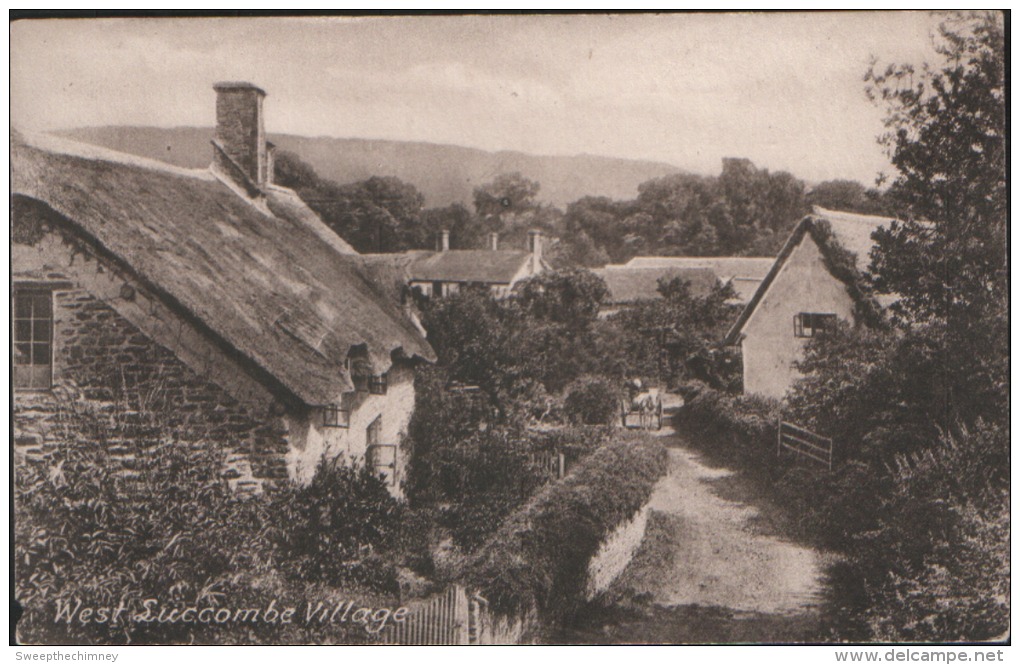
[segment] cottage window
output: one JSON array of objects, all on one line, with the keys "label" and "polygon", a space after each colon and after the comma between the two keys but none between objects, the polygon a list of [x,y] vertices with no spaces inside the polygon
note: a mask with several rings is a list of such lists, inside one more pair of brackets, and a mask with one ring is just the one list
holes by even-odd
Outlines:
[{"label": "cottage window", "polygon": [[368,427],[366,433],[366,465],[375,473],[384,476],[387,482],[392,485],[396,485],[396,458],[397,452],[395,444],[386,444],[382,442],[382,417],[380,414]]},{"label": "cottage window", "polygon": [[369,377],[368,384],[368,389],[371,394],[380,395],[386,395],[388,384],[387,374],[382,374],[380,375],[373,375]]},{"label": "cottage window", "polygon": [[796,337],[807,338],[818,336],[830,331],[835,327],[837,315],[830,313],[798,313],[794,319],[794,331]]},{"label": "cottage window", "polygon": [[350,423],[350,412],[334,404],[324,406],[323,413],[323,423],[324,427],[344,428],[348,428]]},{"label": "cottage window", "polygon": [[13,361],[14,377],[14,387],[37,390],[50,389],[52,381],[52,355],[53,319],[52,292],[48,290],[17,290],[14,294],[13,308],[14,312],[12,337],[14,345]]},{"label": "cottage window", "polygon": [[382,422],[382,416],[380,415],[369,425],[366,431],[366,445],[368,449],[381,444]]}]

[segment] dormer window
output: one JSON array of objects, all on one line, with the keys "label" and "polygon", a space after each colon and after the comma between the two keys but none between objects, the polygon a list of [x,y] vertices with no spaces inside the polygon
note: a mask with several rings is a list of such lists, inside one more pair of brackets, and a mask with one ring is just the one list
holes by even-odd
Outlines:
[{"label": "dormer window", "polygon": [[831,331],[835,328],[837,318],[835,314],[831,313],[798,313],[794,319],[794,327],[795,337],[802,338],[809,338],[819,336]]},{"label": "dormer window", "polygon": [[339,407],[341,406],[334,404],[323,406],[323,426],[335,428],[349,428],[350,424],[350,411]]},{"label": "dormer window", "polygon": [[386,395],[388,384],[387,374],[386,373],[378,375],[371,375],[368,380],[368,390],[370,394],[379,395]]}]

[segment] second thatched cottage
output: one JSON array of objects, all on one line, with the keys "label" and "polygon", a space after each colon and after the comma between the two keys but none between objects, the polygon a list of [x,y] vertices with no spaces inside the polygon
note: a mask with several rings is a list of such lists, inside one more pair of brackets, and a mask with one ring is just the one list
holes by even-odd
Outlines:
[{"label": "second thatched cottage", "polygon": [[[346,242],[325,226],[291,190],[273,185],[272,145],[267,145],[263,117],[264,91],[246,82],[215,85],[217,124],[210,169],[190,170],[49,137],[12,136],[12,193],[13,365],[15,448],[18,454],[43,455],[65,435],[62,419],[69,406],[136,418],[143,407],[159,406],[173,435],[208,442],[228,450],[228,475],[239,488],[257,489],[266,480],[291,478],[305,483],[322,456],[365,459],[397,489],[402,465],[397,446],[414,407],[413,366],[435,358],[422,333]],[[110,441],[110,455],[118,454],[118,442]]]},{"label": "second thatched cottage", "polygon": [[895,298],[870,299],[862,289],[860,279],[868,264],[875,231],[891,223],[893,219],[814,208],[812,213],[799,222],[763,280],[726,336],[725,345],[740,345],[743,364],[743,387],[745,392],[781,399],[800,375],[795,365],[803,356],[803,348],[812,337],[823,335],[839,320],[854,323],[866,323],[865,318],[879,315],[881,308]]}]

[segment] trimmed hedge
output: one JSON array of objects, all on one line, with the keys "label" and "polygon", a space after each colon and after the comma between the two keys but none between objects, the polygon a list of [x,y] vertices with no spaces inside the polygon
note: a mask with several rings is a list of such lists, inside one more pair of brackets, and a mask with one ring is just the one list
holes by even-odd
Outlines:
[{"label": "trimmed hedge", "polygon": [[778,420],[781,412],[780,402],[753,395],[734,395],[714,390],[704,385],[691,388],[691,393],[686,399],[683,417],[686,424],[705,430],[730,443],[734,452],[742,455],[745,461],[748,455],[756,459],[761,456],[774,456]]},{"label": "trimmed hedge", "polygon": [[645,435],[621,434],[622,438],[604,446],[589,456],[561,482],[548,485],[507,520],[469,563],[460,581],[485,596],[496,613],[505,616],[522,615],[533,611],[553,621],[580,602],[589,563],[604,539],[618,526],[635,515],[648,500],[654,486],[667,470],[667,451],[659,441]]}]

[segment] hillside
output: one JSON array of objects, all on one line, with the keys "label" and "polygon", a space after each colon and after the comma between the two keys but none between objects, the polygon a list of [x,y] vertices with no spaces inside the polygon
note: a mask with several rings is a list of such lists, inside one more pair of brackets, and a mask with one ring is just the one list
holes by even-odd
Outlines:
[{"label": "hillside", "polygon": [[[477,149],[431,143],[286,135],[270,135],[269,139],[281,149],[295,152],[322,176],[340,183],[356,182],[374,175],[395,176],[414,185],[425,195],[428,206],[440,206],[455,202],[470,204],[473,189],[500,174],[517,171],[541,184],[539,199],[562,207],[586,195],[602,195],[617,199],[633,199],[641,182],[680,171],[677,167],[662,163],[585,155],[567,157],[534,155],[505,151],[493,153]],[[211,160],[212,128],[97,127],[61,131],[61,135],[124,152],[162,160],[184,167],[205,167]]]}]

